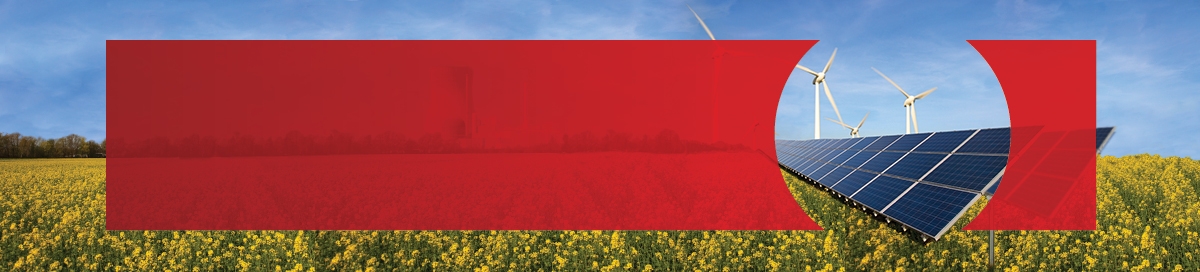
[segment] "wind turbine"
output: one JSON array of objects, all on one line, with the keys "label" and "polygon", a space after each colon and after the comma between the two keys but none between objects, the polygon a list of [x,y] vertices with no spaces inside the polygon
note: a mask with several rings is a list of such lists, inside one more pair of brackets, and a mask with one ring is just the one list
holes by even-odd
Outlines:
[{"label": "wind turbine", "polygon": [[[908,93],[889,78],[878,70],[872,67],[873,70],[884,78],[901,92],[906,98],[903,106],[905,107],[906,113],[906,133],[918,133],[916,116],[915,111],[915,101],[925,97],[937,89],[937,87],[932,88],[915,96]],[[910,131],[910,122],[911,124],[911,132]]]},{"label": "wind turbine", "polygon": [[819,105],[820,89],[821,85],[824,85],[826,95],[834,109],[839,122],[842,122],[842,119],[830,92],[826,79],[826,75],[836,55],[837,49],[835,48],[829,60],[823,70],[819,73],[812,70],[801,65],[797,64],[796,67],[813,75],[814,93],[814,139],[820,139],[820,109]]},{"label": "wind turbine", "polygon": [[826,118],[826,119],[834,122],[848,129],[850,129],[850,136],[853,138],[859,137],[859,132],[861,127],[865,122],[865,121],[869,115],[869,113],[867,113],[857,126],[850,126],[844,123],[830,118]]},{"label": "wind turbine", "polygon": [[[713,142],[717,142],[718,138],[719,123],[717,119],[718,111],[719,107],[717,95],[717,82],[719,78],[719,72],[722,60],[726,55],[733,56],[746,56],[747,53],[733,50],[727,50],[719,44],[716,44],[716,50],[713,55],[714,61],[714,74],[713,81],[712,104],[713,102],[712,128]],[[699,22],[709,36],[711,40],[716,41],[715,37],[702,19],[690,6],[685,4]]]},{"label": "wind turbine", "polygon": [[[712,118],[712,141],[715,142],[717,141],[718,127],[717,114],[718,104],[716,86],[716,77],[714,77],[714,80],[712,96],[713,109]],[[709,36],[711,40],[716,41],[715,37],[701,18],[690,6],[685,4],[699,22]],[[715,56],[715,63],[714,68],[719,68],[720,56]],[[714,69],[714,74],[716,72]]]}]

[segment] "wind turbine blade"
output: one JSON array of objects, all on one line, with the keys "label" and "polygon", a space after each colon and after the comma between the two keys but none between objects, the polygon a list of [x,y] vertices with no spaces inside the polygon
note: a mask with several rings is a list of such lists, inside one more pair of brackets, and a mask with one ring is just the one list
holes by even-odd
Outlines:
[{"label": "wind turbine blade", "polygon": [[915,98],[916,99],[920,99],[928,95],[937,89],[937,87],[934,87],[922,93],[918,94]]},{"label": "wind turbine blade", "polygon": [[827,81],[823,81],[824,88],[826,96],[830,102],[834,110],[839,122],[844,122],[840,114],[839,110],[829,89]]},{"label": "wind turbine blade", "polygon": [[797,63],[796,67],[815,76],[817,75],[817,73],[808,68],[805,67],[798,64]]},{"label": "wind turbine blade", "polygon": [[712,40],[716,40],[712,33],[709,29],[705,23],[697,13],[690,6],[685,4],[694,15],[699,22],[702,26],[708,35]]},{"label": "wind turbine blade", "polygon": [[869,111],[860,122],[856,128],[861,128],[861,127],[865,122],[865,121],[869,115]]},{"label": "wind turbine blade", "polygon": [[835,56],[836,56],[837,48],[835,48],[831,56],[831,57],[824,68],[822,73],[827,73],[827,72],[830,68]]},{"label": "wind turbine blade", "polygon": [[899,86],[893,81],[885,75],[878,70],[873,67],[872,68],[873,70],[884,78],[901,92],[906,98],[910,96],[907,92],[906,92]]},{"label": "wind turbine blade", "polygon": [[846,128],[853,128],[848,125],[842,122],[829,118],[826,117],[825,119],[826,119],[833,122],[838,124]]}]

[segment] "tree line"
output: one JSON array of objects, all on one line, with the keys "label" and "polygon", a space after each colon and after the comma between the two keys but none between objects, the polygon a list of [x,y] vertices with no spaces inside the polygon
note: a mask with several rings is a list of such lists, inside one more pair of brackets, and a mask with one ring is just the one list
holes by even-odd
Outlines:
[{"label": "tree line", "polygon": [[708,143],[681,139],[679,134],[671,130],[664,130],[654,135],[634,135],[612,131],[602,134],[593,133],[588,131],[514,145],[499,146],[484,139],[472,139],[436,134],[427,134],[412,138],[400,134],[386,133],[375,135],[363,135],[335,132],[324,135],[306,134],[294,131],[278,137],[266,137],[242,134],[229,137],[220,137],[195,135],[179,138],[157,137],[139,140],[129,140],[122,138],[114,138],[114,157],[234,157],[257,156],[293,156],[359,154],[437,154],[460,153],[541,153],[610,152],[689,153],[734,150],[749,150],[745,146],[722,143]]},{"label": "tree line", "polygon": [[107,141],[103,140],[99,143],[76,134],[72,134],[59,138],[52,138],[48,139],[14,133],[7,134],[0,132],[0,158],[100,158],[106,156]]}]

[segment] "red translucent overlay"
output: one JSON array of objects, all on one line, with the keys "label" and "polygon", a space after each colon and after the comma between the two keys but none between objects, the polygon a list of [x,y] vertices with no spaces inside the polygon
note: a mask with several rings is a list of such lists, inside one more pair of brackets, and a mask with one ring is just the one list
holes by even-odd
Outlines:
[{"label": "red translucent overlay", "polygon": [[781,177],[774,152],[775,113],[782,89],[794,65],[816,41],[107,41],[107,86],[109,155],[107,173],[107,229],[432,229],[455,230],[528,229],[815,230],[820,228],[797,205]]},{"label": "red translucent overlay", "polygon": [[963,229],[970,230],[1094,230],[1096,226],[1096,53],[1095,40],[1062,40],[1058,41],[970,41],[992,68],[1004,92],[1008,105],[1012,130],[1009,162],[994,197],[976,218]]}]

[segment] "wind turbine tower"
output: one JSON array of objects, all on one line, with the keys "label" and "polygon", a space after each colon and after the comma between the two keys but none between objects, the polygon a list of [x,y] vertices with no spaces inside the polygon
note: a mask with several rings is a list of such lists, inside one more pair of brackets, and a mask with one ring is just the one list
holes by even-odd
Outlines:
[{"label": "wind turbine tower", "polygon": [[797,64],[796,67],[814,76],[813,85],[814,83],[814,139],[820,139],[820,110],[819,101],[821,85],[823,84],[825,89],[826,95],[834,109],[839,122],[842,122],[842,119],[827,85],[826,76],[837,53],[836,47],[823,70],[819,73],[812,70],[801,65]]}]

